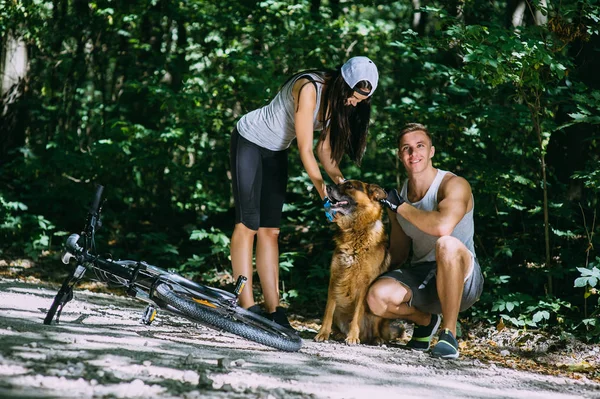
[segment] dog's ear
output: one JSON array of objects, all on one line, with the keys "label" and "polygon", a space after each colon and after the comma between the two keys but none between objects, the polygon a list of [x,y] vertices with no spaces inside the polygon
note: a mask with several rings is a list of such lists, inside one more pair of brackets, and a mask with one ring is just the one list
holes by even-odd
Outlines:
[{"label": "dog's ear", "polygon": [[377,200],[378,201],[386,198],[387,197],[387,193],[380,186],[373,184],[369,184],[368,189],[369,195],[373,200]]}]

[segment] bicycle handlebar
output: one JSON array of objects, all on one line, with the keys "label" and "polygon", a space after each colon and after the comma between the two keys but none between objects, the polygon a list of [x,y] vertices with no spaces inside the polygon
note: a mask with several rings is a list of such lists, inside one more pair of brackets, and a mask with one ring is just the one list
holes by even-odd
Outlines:
[{"label": "bicycle handlebar", "polygon": [[90,213],[95,214],[97,213],[101,199],[102,193],[104,188],[102,185],[98,184],[96,186],[96,190],[92,204],[89,210]]}]

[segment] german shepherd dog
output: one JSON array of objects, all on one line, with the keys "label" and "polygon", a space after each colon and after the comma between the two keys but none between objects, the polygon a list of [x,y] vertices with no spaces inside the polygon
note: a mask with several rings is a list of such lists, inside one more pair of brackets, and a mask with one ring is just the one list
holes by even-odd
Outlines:
[{"label": "german shepherd dog", "polygon": [[388,320],[383,319],[367,312],[366,295],[370,285],[380,274],[388,270],[390,262],[390,257],[387,247],[387,235],[381,219],[383,210],[379,200],[386,198],[386,192],[379,186],[355,180],[348,180],[336,186],[327,186],[326,191],[331,203],[331,210],[337,212],[334,221],[339,229],[334,238],[336,246],[332,257],[327,302],[321,328],[313,340],[320,342],[328,340],[333,330],[333,338],[337,340],[345,339],[346,344],[368,343],[380,345],[392,338]]}]

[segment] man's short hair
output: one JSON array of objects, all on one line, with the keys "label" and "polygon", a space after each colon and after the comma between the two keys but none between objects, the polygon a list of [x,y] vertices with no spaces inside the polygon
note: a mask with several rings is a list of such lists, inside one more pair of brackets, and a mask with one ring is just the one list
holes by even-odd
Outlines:
[{"label": "man's short hair", "polygon": [[433,146],[433,141],[432,136],[426,126],[422,124],[418,123],[409,123],[405,125],[404,126],[398,136],[397,141],[397,145],[399,148],[400,144],[401,138],[406,134],[416,131],[423,131],[430,140],[430,142]]}]

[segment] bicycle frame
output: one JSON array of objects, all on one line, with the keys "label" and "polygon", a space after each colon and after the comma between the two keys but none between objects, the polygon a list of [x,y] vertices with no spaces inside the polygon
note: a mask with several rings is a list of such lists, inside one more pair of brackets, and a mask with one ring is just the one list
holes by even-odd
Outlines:
[{"label": "bicycle frame", "polygon": [[157,313],[157,308],[163,309],[214,329],[223,330],[271,347],[287,351],[298,351],[302,346],[302,340],[294,330],[288,329],[258,314],[247,310],[238,305],[238,298],[247,281],[246,277],[239,276],[233,292],[193,282],[174,272],[151,265],[143,261],[125,260],[115,260],[97,255],[94,242],[96,229],[101,226],[100,218],[101,210],[100,202],[103,187],[98,185],[83,231],[69,236],[61,259],[66,265],[73,257],[78,265],[64,281],[45,317],[44,324],[51,324],[56,314],[56,323],[59,323],[60,315],[65,304],[72,300],[74,287],[84,276],[86,272],[91,269],[101,281],[113,282],[123,286],[129,295],[148,303],[141,320],[146,325],[151,324]]},{"label": "bicycle frame", "polygon": [[[186,290],[208,294],[214,299],[215,295],[221,298],[221,306],[233,308],[237,305],[237,299],[247,279],[241,275],[237,282],[236,287],[233,293],[218,289],[197,284],[173,272],[149,264],[143,261],[106,259],[95,254],[95,231],[101,224],[100,219],[101,211],[100,202],[103,186],[98,184],[92,205],[88,213],[85,226],[81,234],[71,234],[66,242],[66,247],[61,258],[63,263],[68,264],[72,258],[76,259],[77,265],[75,269],[63,284],[57,295],[58,304],[55,309],[50,310],[44,324],[50,324],[56,311],[56,322],[58,323],[64,305],[73,298],[73,288],[84,276],[88,268],[105,275],[104,276],[96,275],[100,280],[115,282],[125,287],[127,294],[151,305],[166,307],[164,303],[158,303],[159,299],[154,297],[154,289],[158,283],[166,283],[177,286],[181,290]],[[83,238],[83,248],[77,243]],[[177,313],[177,309],[168,308]]]}]

